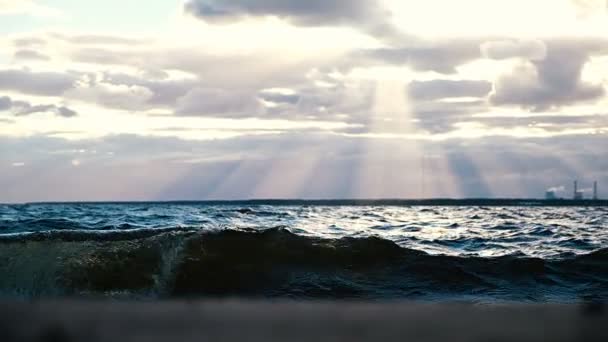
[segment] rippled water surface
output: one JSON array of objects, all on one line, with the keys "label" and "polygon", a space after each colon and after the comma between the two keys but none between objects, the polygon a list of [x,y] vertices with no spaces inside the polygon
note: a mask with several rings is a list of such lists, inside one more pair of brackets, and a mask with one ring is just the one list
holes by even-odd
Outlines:
[{"label": "rippled water surface", "polygon": [[363,206],[269,205],[143,204],[72,204],[4,205],[0,209],[0,296],[32,298],[51,296],[89,296],[147,298],[191,296],[200,297],[273,297],[304,299],[395,299],[558,302],[586,300],[608,300],[608,210],[604,207],[553,207]]},{"label": "rippled water surface", "polygon": [[221,205],[190,204],[186,205],[168,204],[56,204],[52,205],[28,205],[0,206],[0,235],[50,231],[82,230],[87,231],[119,231],[175,228],[201,230],[236,229],[248,228],[261,230],[270,228],[283,227],[295,234],[307,236],[330,238],[377,236],[392,241],[404,247],[424,251],[431,254],[492,256],[519,254],[543,258],[562,257],[588,253],[608,246],[608,209],[600,207],[432,207],[300,206],[256,206],[248,207]]}]

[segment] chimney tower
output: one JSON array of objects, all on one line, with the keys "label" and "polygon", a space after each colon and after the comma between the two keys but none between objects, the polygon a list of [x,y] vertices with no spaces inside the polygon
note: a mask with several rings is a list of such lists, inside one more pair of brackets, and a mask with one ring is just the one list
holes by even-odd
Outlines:
[{"label": "chimney tower", "polygon": [[598,183],[599,182],[595,181],[593,187],[593,200],[598,200]]},{"label": "chimney tower", "polygon": [[575,199],[576,200],[578,196],[578,181],[575,180],[574,182],[574,186],[573,199]]}]

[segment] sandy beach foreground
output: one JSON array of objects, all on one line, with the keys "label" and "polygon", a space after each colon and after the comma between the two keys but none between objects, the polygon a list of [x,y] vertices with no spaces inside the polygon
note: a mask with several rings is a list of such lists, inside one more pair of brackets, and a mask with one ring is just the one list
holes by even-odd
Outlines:
[{"label": "sandy beach foreground", "polygon": [[608,312],[602,305],[523,305],[517,304],[483,305],[456,304],[386,303],[337,303],[229,301],[151,302],[129,303],[119,302],[45,301],[25,303],[10,302],[0,305],[0,341],[47,341],[52,342],[75,341],[329,341],[588,341],[608,341]]}]

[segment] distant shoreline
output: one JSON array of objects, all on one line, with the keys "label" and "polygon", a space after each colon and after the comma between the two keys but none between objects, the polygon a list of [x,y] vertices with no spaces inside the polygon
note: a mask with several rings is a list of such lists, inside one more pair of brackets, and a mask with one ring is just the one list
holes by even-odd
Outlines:
[{"label": "distant shoreline", "polygon": [[[204,200],[200,201],[188,200],[153,201],[98,201],[66,202],[62,201],[54,202],[36,202],[20,203],[27,205],[44,205],[87,204],[91,205],[110,204],[138,204],[157,205],[161,204],[192,205],[224,205],[247,206],[267,205],[288,206],[303,206],[307,205],[324,206],[479,206],[483,207],[510,206],[535,206],[558,207],[608,207],[608,200],[582,200],[560,199],[553,200],[535,199],[478,199],[473,198],[469,199],[314,199],[310,200],[304,199],[261,199],[239,200]],[[17,202],[13,205],[20,205]],[[5,205],[11,205],[9,202]]]}]

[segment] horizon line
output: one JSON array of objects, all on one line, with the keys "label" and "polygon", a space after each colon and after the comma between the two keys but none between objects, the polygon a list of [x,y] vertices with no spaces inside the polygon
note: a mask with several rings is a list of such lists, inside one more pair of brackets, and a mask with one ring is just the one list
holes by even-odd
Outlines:
[{"label": "horizon line", "polygon": [[337,204],[380,204],[389,205],[391,204],[400,205],[431,204],[442,205],[435,203],[440,202],[447,204],[453,203],[455,204],[468,202],[479,203],[484,202],[502,204],[526,204],[526,202],[533,202],[545,204],[597,204],[608,205],[608,199],[582,199],[560,198],[553,199],[539,198],[501,198],[469,197],[467,198],[355,198],[330,198],[326,199],[282,198],[274,198],[226,199],[210,199],[192,200],[188,199],[154,200],[93,200],[41,201],[13,202],[0,202],[0,205],[42,205],[46,204],[50,205],[57,204],[186,204],[190,203],[213,204],[290,204],[307,203],[312,204],[316,203]]}]

